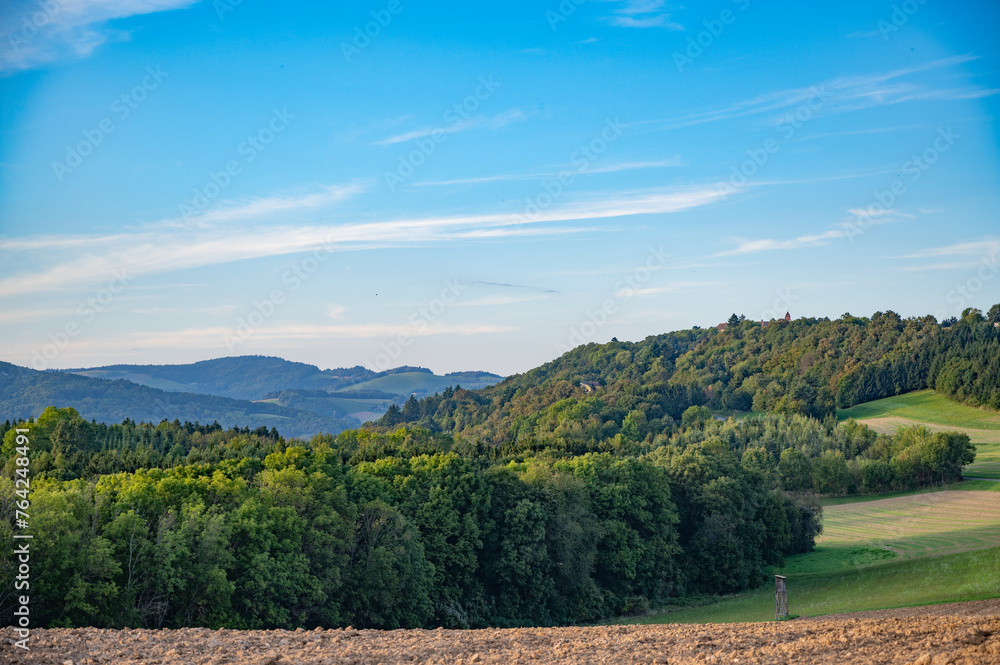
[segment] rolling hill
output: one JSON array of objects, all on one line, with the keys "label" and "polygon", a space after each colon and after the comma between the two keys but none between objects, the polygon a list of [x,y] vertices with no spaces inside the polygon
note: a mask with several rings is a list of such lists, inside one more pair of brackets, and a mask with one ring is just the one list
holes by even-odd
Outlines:
[{"label": "rolling hill", "polygon": [[316,414],[310,411],[273,404],[254,402],[215,395],[168,391],[138,384],[122,379],[111,380],[58,372],[41,372],[0,361],[0,413],[5,417],[21,418],[36,417],[48,406],[74,407],[85,419],[108,423],[121,422],[126,419],[156,423],[164,420],[199,421],[206,424],[216,421],[225,428],[234,426],[256,428],[260,426],[275,427],[285,436],[310,436],[319,432],[337,433],[360,423],[356,420],[348,420]]},{"label": "rolling hill", "polygon": [[189,364],[169,365],[118,365],[62,370],[66,373],[102,379],[120,379],[170,392],[187,392],[217,395],[236,399],[253,400],[262,399],[267,393],[289,389],[304,389],[337,390],[349,385],[376,377],[377,373],[362,367],[321,370],[317,366],[266,356],[240,356],[214,359]]},{"label": "rolling hill", "polygon": [[120,365],[41,372],[6,363],[0,366],[10,379],[0,388],[0,414],[4,417],[36,417],[47,406],[74,407],[87,418],[103,422],[179,420],[209,423],[216,421],[224,426],[275,427],[285,436],[307,436],[321,432],[339,432],[380,416],[391,403],[403,403],[411,394],[421,398],[459,383],[473,387],[484,387],[498,382],[504,378],[487,372],[457,372],[440,377],[426,368],[402,367],[379,373],[360,367],[322,370],[313,365],[264,356],[225,357],[183,365]]}]

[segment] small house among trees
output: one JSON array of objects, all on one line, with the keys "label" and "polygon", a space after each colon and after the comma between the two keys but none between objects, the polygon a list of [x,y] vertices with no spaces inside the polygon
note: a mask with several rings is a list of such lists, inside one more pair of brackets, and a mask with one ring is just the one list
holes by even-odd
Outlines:
[{"label": "small house among trees", "polygon": [[601,388],[601,383],[594,381],[582,381],[580,384],[581,387],[585,389],[586,392],[594,392]]}]

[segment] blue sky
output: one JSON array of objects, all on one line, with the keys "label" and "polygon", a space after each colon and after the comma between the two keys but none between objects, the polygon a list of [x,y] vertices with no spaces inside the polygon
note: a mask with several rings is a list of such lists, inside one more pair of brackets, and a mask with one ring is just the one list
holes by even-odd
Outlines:
[{"label": "blue sky", "polygon": [[582,342],[635,339],[675,329],[714,325],[735,311],[749,317],[869,315],[879,309],[942,318],[1000,301],[997,137],[999,8],[987,2],[766,3],[746,0],[673,5],[658,0],[471,3],[406,2],[272,3],[256,0],[52,0],[5,3],[0,20],[0,296],[2,359],[35,368],[194,361],[227,355],[268,354],[328,367],[422,365],[440,372],[482,368],[504,374],[525,371]]}]

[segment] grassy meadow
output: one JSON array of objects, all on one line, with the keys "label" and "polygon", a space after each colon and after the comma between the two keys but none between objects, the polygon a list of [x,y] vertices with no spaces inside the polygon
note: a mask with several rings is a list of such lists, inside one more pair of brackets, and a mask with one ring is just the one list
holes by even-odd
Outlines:
[{"label": "grassy meadow", "polygon": [[931,390],[924,390],[857,405],[850,409],[841,410],[837,416],[842,420],[853,418],[882,433],[890,434],[900,427],[911,425],[922,425],[933,431],[955,430],[965,432],[976,446],[977,452],[975,463],[965,468],[964,473],[967,477],[1000,479],[1000,413],[985,409],[971,407],[954,402]]},{"label": "grassy meadow", "polygon": [[[824,530],[813,552],[789,558],[784,567],[771,572],[787,576],[791,614],[803,616],[1000,597],[1000,498],[1000,483],[985,481],[966,481],[941,488],[873,497],[842,497],[824,501]],[[774,586],[767,582],[759,589],[681,608],[673,608],[647,617],[623,619],[621,623],[725,622],[774,620]]]},{"label": "grassy meadow", "polygon": [[1000,431],[1000,412],[967,406],[948,399],[932,390],[922,390],[857,405],[849,409],[843,409],[838,412],[838,418],[842,420],[849,418],[860,420],[893,416],[920,423],[948,426],[951,430],[964,428]]}]

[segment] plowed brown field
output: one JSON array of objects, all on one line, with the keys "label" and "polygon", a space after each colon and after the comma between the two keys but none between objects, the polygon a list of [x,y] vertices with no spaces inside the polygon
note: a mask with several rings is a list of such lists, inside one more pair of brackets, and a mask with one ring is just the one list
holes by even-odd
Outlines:
[{"label": "plowed brown field", "polygon": [[469,630],[376,630],[248,631],[193,629],[169,630],[126,630],[64,629],[39,630],[33,633],[30,653],[15,649],[7,638],[0,645],[0,662],[39,665],[143,664],[150,665],[182,664],[283,665],[426,663],[482,664],[545,663],[664,663],[701,665],[738,663],[974,665],[1000,663],[1000,602],[984,602],[816,618],[775,623],[585,627]]}]

